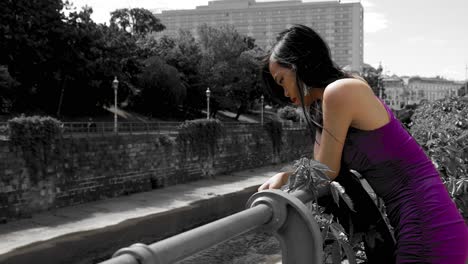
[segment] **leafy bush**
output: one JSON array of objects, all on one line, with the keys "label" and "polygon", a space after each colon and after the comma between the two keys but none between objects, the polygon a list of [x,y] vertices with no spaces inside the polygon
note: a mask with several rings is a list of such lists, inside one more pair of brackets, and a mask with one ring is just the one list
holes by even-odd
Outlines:
[{"label": "leafy bush", "polygon": [[222,124],[219,120],[213,119],[195,119],[197,120],[186,121],[178,127],[179,133],[177,137],[177,140],[183,148],[184,152],[187,151],[193,151],[191,152],[197,154],[201,157],[204,156],[208,156],[212,157],[215,156],[218,145],[218,139],[221,138],[224,133],[224,130]]},{"label": "leafy bush", "polygon": [[56,119],[51,117],[31,116],[30,117],[23,116],[12,119],[8,121],[8,131],[10,142],[13,146],[21,149],[26,164],[30,170],[32,179],[35,183],[41,175],[45,177],[48,160],[48,156],[52,153],[56,140],[62,136],[62,123]]},{"label": "leafy bush", "polygon": [[468,98],[459,98],[448,98],[432,102],[426,102],[420,105],[415,111],[410,124],[410,132],[430,157],[441,175],[453,200],[454,200],[466,219],[468,219],[468,134]]},{"label": "leafy bush", "polygon": [[8,133],[12,144],[16,146],[24,147],[28,148],[38,144],[48,145],[53,143],[56,138],[62,135],[62,123],[56,119],[51,117],[31,116],[29,117],[23,116],[8,120]]},{"label": "leafy bush", "polygon": [[297,112],[296,108],[288,105],[284,107],[279,109],[278,112],[278,116],[282,119],[287,120],[291,120],[295,122],[296,122],[300,120],[300,116]]},{"label": "leafy bush", "polygon": [[168,135],[164,134],[163,134],[161,135],[160,135],[156,138],[155,143],[159,146],[166,147],[171,146],[175,144],[174,139]]}]

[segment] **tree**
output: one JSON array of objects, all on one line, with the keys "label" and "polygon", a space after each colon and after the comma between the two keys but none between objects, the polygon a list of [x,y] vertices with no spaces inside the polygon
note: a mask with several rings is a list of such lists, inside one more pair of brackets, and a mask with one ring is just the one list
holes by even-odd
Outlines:
[{"label": "tree", "polygon": [[203,87],[209,87],[212,92],[213,98],[222,108],[232,109],[237,112],[236,119],[251,106],[254,101],[260,97],[260,90],[258,71],[259,60],[258,49],[254,51],[251,49],[256,46],[252,43],[252,39],[238,33],[232,25],[225,25],[218,28],[210,27],[204,24],[198,28],[201,49],[203,56],[200,64],[202,80],[204,81]]},{"label": "tree", "polygon": [[230,25],[222,25],[218,28],[211,27],[205,24],[203,24],[197,28],[199,37],[200,44],[203,52],[210,55],[214,61],[228,61],[239,57],[241,53],[247,50],[251,47],[253,48],[252,39],[242,35],[238,33],[234,26]]},{"label": "tree", "polygon": [[19,84],[18,82],[11,77],[8,71],[7,67],[3,66],[0,65],[0,113],[9,113],[14,102],[17,98],[15,98],[15,93],[14,93]]},{"label": "tree", "polygon": [[376,69],[373,67],[367,64],[365,64],[363,68],[362,75],[362,76],[367,82],[372,89],[374,93],[376,96],[380,96],[380,92],[382,93],[382,97],[385,98],[385,92],[382,75],[383,69],[381,65]]},{"label": "tree", "polygon": [[130,107],[142,113],[153,116],[167,117],[175,110],[179,108],[180,104],[184,101],[186,94],[186,89],[179,77],[179,73],[175,67],[166,64],[161,58],[154,56],[144,61],[145,67],[143,70],[137,77],[137,84],[140,88],[141,92],[131,97],[130,103]]},{"label": "tree", "polygon": [[33,1],[20,0],[16,1],[2,1],[0,5],[5,12],[0,13],[1,46],[4,50],[0,56],[0,65],[5,65],[11,77],[18,82],[13,98],[13,111],[20,112],[40,112],[51,115],[70,114],[85,114],[95,110],[97,106],[101,105],[113,96],[107,96],[107,89],[111,93],[110,83],[114,75],[121,75],[132,59],[132,53],[136,48],[134,41],[128,33],[124,35],[104,25],[98,25],[91,20],[92,8],[84,7],[81,11],[70,12],[66,17],[63,11],[73,9],[69,3],[57,0]]},{"label": "tree", "polygon": [[119,28],[119,29],[134,35],[141,37],[153,32],[159,32],[165,29],[165,27],[158,18],[156,18],[152,12],[146,9],[142,8],[133,8],[131,9],[125,8],[121,9],[118,9],[112,12],[111,13],[111,19],[110,21],[111,27],[114,26]]},{"label": "tree", "polygon": [[163,36],[157,39],[150,37],[139,41],[141,49],[141,57],[144,58],[159,57],[169,65],[177,69],[181,81],[186,88],[187,92],[186,100],[183,104],[183,109],[188,118],[189,114],[193,114],[193,110],[202,109],[206,108],[206,102],[205,93],[206,87],[201,86],[200,68],[199,64],[202,58],[202,55],[199,43],[194,38],[190,31],[180,29],[176,37]]},{"label": "tree", "polygon": [[80,115],[93,113],[106,105],[113,104],[113,90],[110,85],[116,75],[119,79],[119,101],[125,101],[129,94],[136,92],[132,83],[135,75],[139,73],[141,66],[138,60],[138,47],[136,43],[136,38],[129,34],[102,24],[97,24],[91,20],[92,8],[86,7],[78,12],[71,12],[65,20],[66,27],[61,36],[61,44],[55,47],[56,55],[52,61],[55,65],[56,86],[60,89],[59,95],[50,96],[44,93],[40,101],[46,102],[48,98],[55,98],[53,105],[56,114]]},{"label": "tree", "polygon": [[42,89],[49,89],[45,84],[52,78],[49,63],[54,56],[55,51],[53,47],[59,42],[59,37],[64,27],[63,20],[64,16],[61,12],[66,5],[60,0],[31,1],[27,0],[9,0],[0,2],[0,40],[0,48],[2,51],[0,55],[0,65],[5,65],[8,70],[10,76],[19,83],[15,92],[15,97],[22,100],[14,100],[13,110],[19,111],[32,110],[37,104],[37,100],[34,100],[35,95]]},{"label": "tree", "polygon": [[[184,103],[186,108],[190,108],[201,109],[205,107],[205,92],[206,88],[203,84],[200,73],[200,68],[199,63],[203,57],[199,43],[198,43],[190,32],[185,30],[179,30],[177,37],[174,40],[174,45],[165,49],[163,45],[169,46],[162,41],[165,39],[161,39],[161,55],[168,64],[176,68],[181,74],[181,79],[187,89],[187,99]],[[213,100],[212,107],[217,103]],[[213,110],[217,109],[213,107]]]},{"label": "tree", "polygon": [[[0,55],[0,91],[2,92],[1,105],[13,105],[13,112],[38,112],[51,115],[78,115],[91,114],[105,106],[113,104],[113,91],[111,83],[115,75],[120,80],[118,101],[125,102],[139,93],[139,89],[136,85],[139,80],[139,75],[144,67],[143,61],[153,55],[144,53],[138,44],[147,33],[163,30],[164,26],[147,10],[142,9],[118,10],[114,12],[112,25],[96,24],[91,18],[93,11],[90,7],[85,7],[79,11],[72,10],[73,6],[66,1],[56,0],[32,1],[26,0],[8,1],[0,1],[0,7],[4,12],[0,12],[0,47],[3,51]],[[178,75],[177,69],[163,70],[168,75]]]},{"label": "tree", "polygon": [[263,54],[262,50],[258,49],[256,50],[250,50],[243,52],[235,62],[231,64],[231,76],[233,77],[231,86],[227,86],[226,97],[234,102],[237,107],[235,120],[237,120],[241,114],[250,109],[255,102],[259,99],[262,94],[262,81],[260,78],[259,71],[260,59]]},{"label": "tree", "polygon": [[47,70],[50,77],[48,81],[42,85],[35,97],[41,109],[50,114],[63,115],[82,115],[94,113],[103,106],[113,104],[113,90],[110,84],[116,75],[120,80],[118,101],[126,101],[129,95],[138,91],[133,84],[135,80],[134,76],[140,72],[142,67],[138,59],[138,48],[135,37],[123,31],[101,24],[96,24],[91,18],[93,10],[89,7],[85,7],[77,12],[71,12],[63,20],[64,24],[61,30],[57,35],[57,40],[52,47],[54,51],[49,63]]}]

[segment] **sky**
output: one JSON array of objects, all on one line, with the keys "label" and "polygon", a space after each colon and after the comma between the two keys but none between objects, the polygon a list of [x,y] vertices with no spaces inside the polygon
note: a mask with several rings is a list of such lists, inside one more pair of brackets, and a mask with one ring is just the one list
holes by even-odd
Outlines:
[{"label": "sky", "polygon": [[[364,10],[364,62],[376,67],[381,63],[385,74],[391,75],[432,77],[439,76],[452,80],[461,81],[466,80],[467,76],[468,54],[468,0],[361,0]],[[109,23],[110,12],[119,8],[131,8],[138,7],[155,10],[193,9],[197,6],[209,4],[207,0],[71,0],[75,7],[80,8],[85,5],[91,6],[93,10],[93,20],[98,23]],[[344,0],[341,2],[355,2],[360,0]],[[316,0],[303,0],[303,2],[313,2]],[[257,0],[258,3],[266,0]]]}]

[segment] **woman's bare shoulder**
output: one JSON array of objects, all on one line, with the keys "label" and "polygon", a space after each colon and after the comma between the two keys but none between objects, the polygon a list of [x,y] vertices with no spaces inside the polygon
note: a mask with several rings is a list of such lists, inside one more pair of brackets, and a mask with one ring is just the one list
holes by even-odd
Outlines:
[{"label": "woman's bare shoulder", "polygon": [[359,101],[373,94],[372,90],[365,80],[356,78],[346,78],[335,81],[327,86],[324,92],[324,100],[328,99],[329,100],[337,100],[336,97],[340,98],[339,100],[341,103],[346,102],[354,102]]},{"label": "woman's bare shoulder", "polygon": [[326,88],[324,94],[324,101],[327,100],[333,103],[329,103],[330,107],[334,107],[338,109],[342,109],[342,113],[349,113],[352,117],[350,126],[363,130],[373,130],[382,126],[389,122],[388,114],[386,110],[379,101],[370,87],[365,81],[357,79],[350,79],[352,78],[339,80],[333,83]]}]

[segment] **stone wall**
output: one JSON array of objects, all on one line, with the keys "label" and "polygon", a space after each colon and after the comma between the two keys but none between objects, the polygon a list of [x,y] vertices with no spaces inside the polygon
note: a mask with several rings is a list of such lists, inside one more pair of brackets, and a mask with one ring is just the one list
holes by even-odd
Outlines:
[{"label": "stone wall", "polygon": [[303,155],[311,155],[313,149],[311,136],[303,130],[283,130],[281,149],[274,151],[272,141],[265,129],[239,126],[226,132],[225,136],[220,139],[214,155],[205,155],[182,148],[174,136],[146,134],[70,137],[62,138],[54,144],[43,149],[22,149],[11,145],[10,141],[0,141],[0,219],[4,221],[14,218],[28,217],[34,213],[51,209],[150,190],[215,175],[282,162],[294,160]]}]

